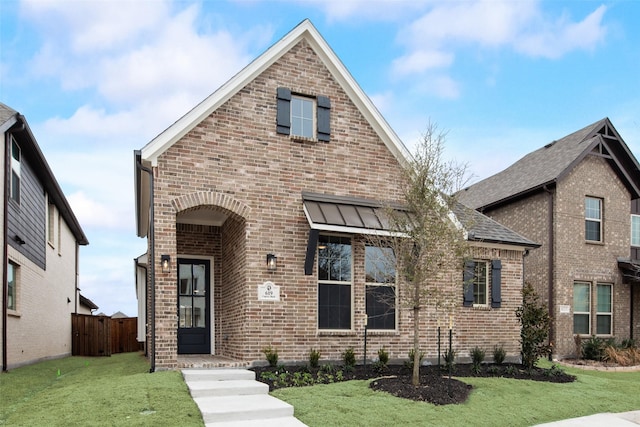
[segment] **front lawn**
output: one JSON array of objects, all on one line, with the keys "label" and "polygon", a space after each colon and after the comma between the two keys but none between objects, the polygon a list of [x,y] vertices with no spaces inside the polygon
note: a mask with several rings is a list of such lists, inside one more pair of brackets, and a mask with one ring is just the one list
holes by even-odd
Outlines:
[{"label": "front lawn", "polygon": [[394,397],[388,394],[374,391],[369,386],[369,381],[353,381],[308,387],[280,389],[273,392],[274,396],[295,406],[295,416],[310,426],[345,426],[431,425],[446,426],[473,425],[478,426],[524,426],[604,412],[621,412],[640,409],[640,395],[638,387],[640,383],[640,372],[602,372],[563,368],[566,372],[577,376],[576,382],[561,384],[517,379],[495,378],[461,378],[464,382],[473,385],[473,392],[465,404],[440,406]]},{"label": "front lawn", "polygon": [[200,412],[191,398],[179,371],[149,373],[149,364],[140,353],[125,353],[99,358],[72,357],[44,362],[19,368],[0,374],[0,425],[29,426],[203,426]]}]

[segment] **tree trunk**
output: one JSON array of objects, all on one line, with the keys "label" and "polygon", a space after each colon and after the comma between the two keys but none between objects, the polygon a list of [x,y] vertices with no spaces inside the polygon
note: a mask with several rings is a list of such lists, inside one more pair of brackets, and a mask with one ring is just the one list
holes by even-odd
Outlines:
[{"label": "tree trunk", "polygon": [[419,371],[420,367],[420,360],[419,337],[419,307],[414,307],[413,311],[414,319],[413,317],[414,325],[414,341],[413,346],[414,350],[413,361],[412,384],[417,387],[420,383]]}]

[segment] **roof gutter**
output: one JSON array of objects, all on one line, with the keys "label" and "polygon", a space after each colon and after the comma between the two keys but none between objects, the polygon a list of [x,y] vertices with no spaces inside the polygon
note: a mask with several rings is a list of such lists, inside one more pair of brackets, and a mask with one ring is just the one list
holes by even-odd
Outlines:
[{"label": "roof gutter", "polygon": [[[150,274],[151,294],[150,309],[151,315],[150,324],[150,359],[151,366],[150,373],[155,372],[156,364],[155,358],[156,354],[155,347],[155,264],[155,241],[154,208],[154,177],[152,169],[144,166],[142,163],[140,150],[134,150],[134,157],[136,169],[148,173],[150,178],[150,195],[149,212],[148,248],[149,252],[148,266]],[[141,197],[138,193],[137,197]]]}]

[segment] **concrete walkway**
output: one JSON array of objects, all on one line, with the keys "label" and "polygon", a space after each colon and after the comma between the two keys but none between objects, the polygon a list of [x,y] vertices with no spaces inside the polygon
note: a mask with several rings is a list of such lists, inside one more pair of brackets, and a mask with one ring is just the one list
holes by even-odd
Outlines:
[{"label": "concrete walkway", "polygon": [[635,411],[620,413],[604,413],[564,420],[541,424],[535,427],[636,427],[640,426],[640,409],[639,411]]},{"label": "concrete walkway", "polygon": [[255,426],[299,427],[307,425],[294,418],[294,407],[280,400],[268,395],[268,385],[255,380],[255,373],[248,369],[183,369],[182,373],[192,397],[198,406],[207,427],[245,427]]}]

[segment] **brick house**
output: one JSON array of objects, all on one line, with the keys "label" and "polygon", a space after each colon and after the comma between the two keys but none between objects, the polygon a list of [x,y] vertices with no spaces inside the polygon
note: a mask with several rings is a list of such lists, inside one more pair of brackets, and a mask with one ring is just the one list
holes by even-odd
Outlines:
[{"label": "brick house", "polygon": [[638,162],[609,120],[605,118],[528,154],[503,171],[471,186],[460,193],[460,200],[468,206],[477,209],[516,231],[542,244],[541,248],[531,253],[525,260],[525,280],[533,285],[548,305],[553,321],[550,339],[554,346],[554,357],[564,358],[576,355],[576,336],[583,338],[594,335],[599,337],[636,338],[640,335],[640,287],[638,280],[640,237],[640,175]]},{"label": "brick house", "polygon": [[71,355],[71,314],[79,312],[82,303],[77,281],[79,265],[79,246],[89,244],[87,239],[46,161],[24,116],[0,102],[0,133],[3,137],[2,151],[4,184],[2,188],[4,208],[0,213],[3,226],[2,240],[3,260],[1,264],[3,288],[0,298],[2,309],[2,366],[4,370],[46,359]]},{"label": "brick house", "polygon": [[[387,232],[378,214],[381,204],[398,200],[401,167],[407,156],[404,146],[309,20],[303,22],[182,118],[134,154],[135,171],[137,234],[147,239],[148,251],[136,260],[136,283],[140,318],[146,319],[145,331],[137,333],[151,359],[152,370],[179,368],[179,354],[213,354],[249,362],[265,359],[260,350],[271,344],[285,362],[306,361],[311,348],[320,351],[323,360],[338,360],[345,349],[352,346],[361,361],[365,323],[368,327],[369,357],[384,345],[394,359],[406,358],[413,341],[409,312],[374,295],[396,293],[395,274],[377,276],[366,270],[383,249],[365,245],[365,234]],[[431,309],[425,314],[422,340],[428,358],[437,358],[437,326],[455,324],[455,347],[463,353],[475,345],[503,344],[510,356],[517,356],[519,331],[514,311],[520,302],[523,253],[536,244],[469,209],[475,219],[472,237],[476,246],[474,268],[478,271],[475,290],[463,303],[463,266],[451,266],[446,284],[456,299],[455,310],[445,314]]]}]

